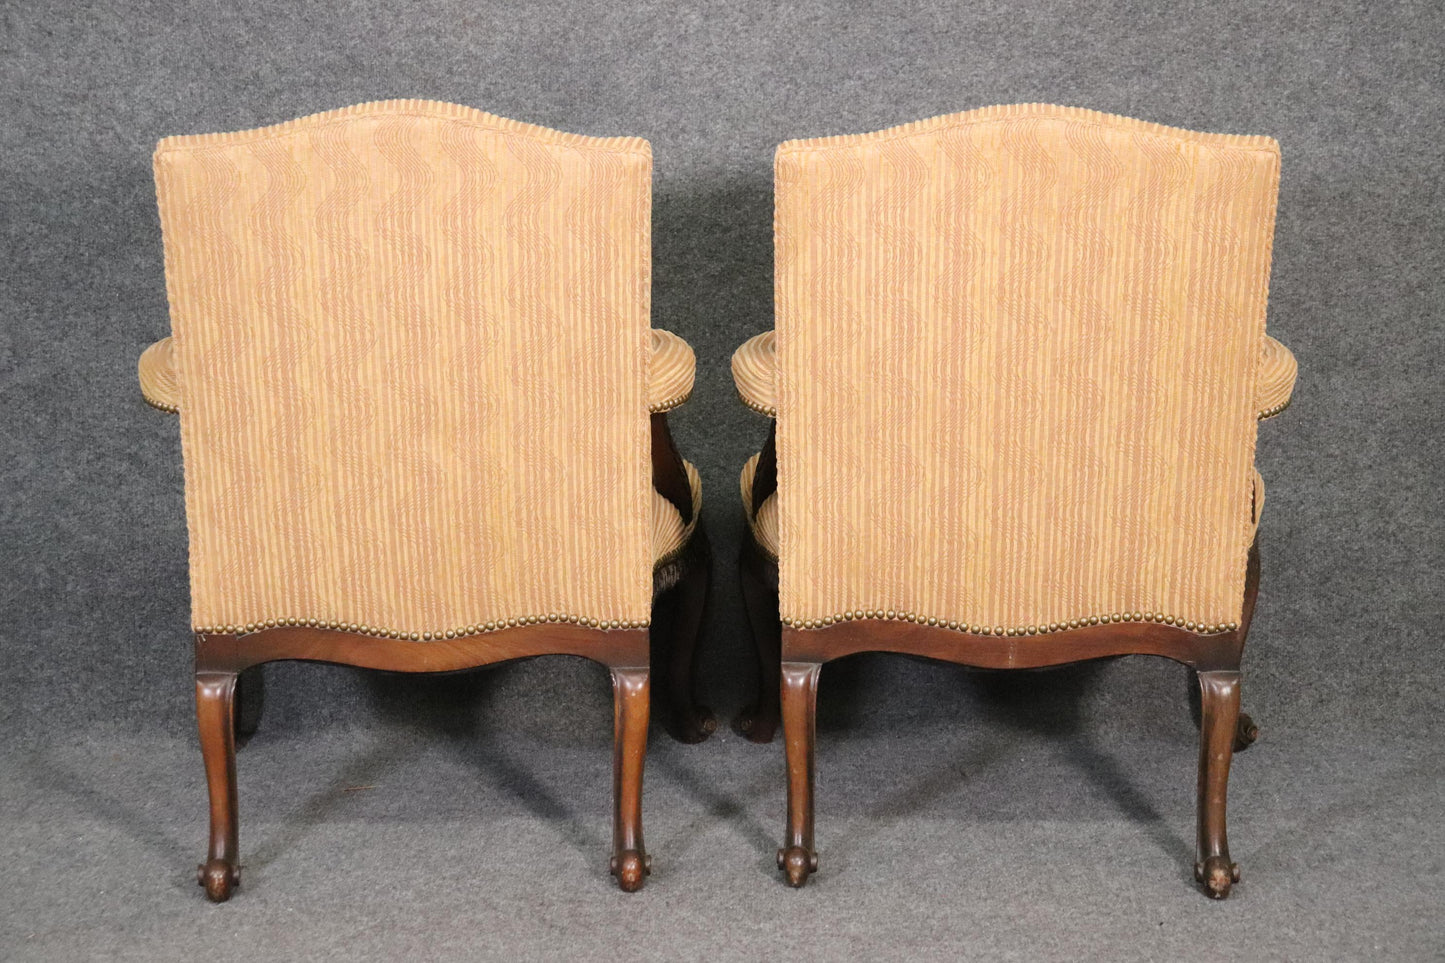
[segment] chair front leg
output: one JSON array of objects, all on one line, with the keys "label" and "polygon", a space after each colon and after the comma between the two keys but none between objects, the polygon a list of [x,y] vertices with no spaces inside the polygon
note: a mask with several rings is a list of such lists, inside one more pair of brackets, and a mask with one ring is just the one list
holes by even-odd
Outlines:
[{"label": "chair front leg", "polygon": [[781,667],[781,708],[788,773],[786,845],[777,852],[778,867],[784,872],[789,886],[802,887],[819,866],[814,844],[814,771],[817,687],[822,664],[785,662]]},{"label": "chair front leg", "polygon": [[646,853],[643,840],[641,801],[649,715],[650,684],[648,668],[612,668],[611,673],[614,692],[614,833],[611,872],[622,890],[630,893],[641,889],[651,870],[651,859]]},{"label": "chair front leg", "polygon": [[235,761],[235,693],[238,675],[233,672],[197,671],[195,679],[198,728],[208,785],[210,809],[210,839],[208,861],[198,867],[198,881],[212,902],[227,901],[239,884],[237,784]]},{"label": "chair front leg", "polygon": [[1201,695],[1200,753],[1198,779],[1198,823],[1196,877],[1211,898],[1224,900],[1230,893],[1232,884],[1240,880],[1239,867],[1230,860],[1226,823],[1227,788],[1240,711],[1240,672],[1232,670],[1198,672]]}]

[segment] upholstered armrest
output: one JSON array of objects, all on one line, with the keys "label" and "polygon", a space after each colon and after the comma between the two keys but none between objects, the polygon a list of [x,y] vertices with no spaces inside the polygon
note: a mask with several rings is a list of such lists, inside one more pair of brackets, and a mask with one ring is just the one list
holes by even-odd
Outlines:
[{"label": "upholstered armrest", "polygon": [[667,411],[685,402],[691,395],[694,384],[696,362],[693,350],[683,339],[667,331],[653,329],[650,334],[652,351],[648,393],[649,411],[654,413]]},{"label": "upholstered armrest", "polygon": [[1280,413],[1289,405],[1297,374],[1297,363],[1291,352],[1282,343],[1266,335],[1263,340],[1263,349],[1258,380],[1256,403],[1258,418],[1262,420]]},{"label": "upholstered armrest", "polygon": [[138,364],[138,377],[142,395],[145,401],[157,409],[171,413],[178,413],[180,396],[178,377],[172,354],[172,342],[170,337],[166,337],[149,346],[140,356]]},{"label": "upholstered armrest", "polygon": [[776,417],[776,393],[775,370],[776,337],[774,331],[768,331],[749,339],[735,351],[731,363],[733,377],[739,395],[744,404],[756,411],[771,417]]}]

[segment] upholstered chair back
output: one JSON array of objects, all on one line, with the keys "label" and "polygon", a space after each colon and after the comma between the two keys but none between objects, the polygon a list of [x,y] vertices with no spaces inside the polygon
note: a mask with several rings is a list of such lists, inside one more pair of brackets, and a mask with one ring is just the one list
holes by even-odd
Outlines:
[{"label": "upholstered chair back", "polygon": [[220,631],[295,619],[429,639],[536,617],[643,622],[652,600],[649,431],[646,385],[649,353],[650,151],[645,141],[568,135],[437,102],[395,101],[363,105],[244,133],[167,138],[155,155],[180,403],[194,626]]},{"label": "upholstered chair back", "polygon": [[1043,631],[1084,621],[1150,615],[1211,631],[1238,621],[1259,492],[1252,459],[1280,152],[1269,138],[1199,134],[1076,109],[1028,105],[971,111],[873,134],[786,142],[776,157],[777,429],[781,613],[792,624],[825,624],[848,613],[898,613],[976,631]]}]

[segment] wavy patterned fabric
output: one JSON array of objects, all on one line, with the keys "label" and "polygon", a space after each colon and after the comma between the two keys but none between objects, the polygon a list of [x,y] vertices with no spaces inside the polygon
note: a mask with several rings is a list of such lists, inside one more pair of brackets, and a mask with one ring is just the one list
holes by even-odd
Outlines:
[{"label": "wavy patterned fabric", "polygon": [[755,511],[753,503],[753,489],[757,468],[761,455],[755,454],[745,462],[739,481],[745,516],[751,534],[755,542],[768,557],[776,561],[778,557],[778,518],[776,493],[769,495]]},{"label": "wavy patterned fabric", "polygon": [[[739,397],[750,408],[769,417],[776,417],[776,332],[768,331],[748,339],[734,353],[731,363],[732,374]],[[1267,335],[1263,339],[1256,402],[1259,420],[1263,420],[1278,414],[1288,406],[1297,373],[1297,365],[1292,353],[1281,343]]]},{"label": "wavy patterned fabric", "polygon": [[[755,543],[773,562],[778,560],[778,498],[776,492],[768,496],[754,512],[753,501],[753,486],[760,455],[754,455],[745,463],[740,476],[740,486],[746,521]],[[1251,521],[1252,531],[1257,531],[1265,499],[1265,491],[1262,476],[1255,469]],[[680,515],[676,521],[680,528]]]},{"label": "wavy patterned fabric", "polygon": [[1269,138],[1200,134],[1077,109],[1023,105],[982,109],[875,133],[784,143],[776,157],[777,441],[781,612],[793,624],[819,623],[856,610],[893,610],[974,626],[1060,625],[1090,614],[1140,612],[1211,628],[1239,621],[1253,516],[1256,404],[1279,167],[1279,147]]},{"label": "wavy patterned fabric", "polygon": [[179,384],[175,367],[171,338],[167,337],[157,341],[144,350],[138,361],[138,377],[142,395],[148,404],[163,411],[175,413],[180,409]]},{"label": "wavy patterned fabric", "polygon": [[771,417],[776,417],[776,332],[768,331],[748,339],[734,353],[731,360],[731,368],[735,386],[740,398],[749,408]]},{"label": "wavy patterned fabric", "polygon": [[427,632],[549,612],[590,621],[644,624],[650,615],[653,560],[648,410],[651,156],[646,141],[564,134],[445,104],[395,100],[326,113],[259,130],[164,139],[155,156],[177,371],[190,539],[193,625],[214,628],[291,617],[344,621],[404,632]]},{"label": "wavy patterned fabric", "polygon": [[1261,420],[1279,414],[1289,405],[1297,375],[1297,362],[1288,348],[1274,338],[1265,336],[1264,346],[1255,403]]},{"label": "wavy patterned fabric", "polygon": [[667,411],[683,403],[691,396],[695,377],[695,354],[686,341],[671,332],[653,329],[651,333],[651,351],[648,393],[649,409],[654,412]]}]

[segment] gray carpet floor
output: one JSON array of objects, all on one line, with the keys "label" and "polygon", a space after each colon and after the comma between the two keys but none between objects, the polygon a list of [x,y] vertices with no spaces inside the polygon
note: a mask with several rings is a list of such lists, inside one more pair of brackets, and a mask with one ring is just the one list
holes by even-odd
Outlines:
[{"label": "gray carpet floor", "polygon": [[[1179,668],[1149,659],[1035,675],[1032,685],[942,666],[871,656],[825,670],[820,716],[818,824],[822,871],[800,892],[785,887],[773,863],[784,811],[781,745],[756,746],[725,730],[701,746],[677,745],[655,726],[647,769],[646,832],[656,869],[641,894],[619,893],[608,875],[610,769],[608,704],[601,670],[545,660],[434,682],[377,676],[371,695],[390,722],[343,719],[307,732],[268,720],[240,753],[244,886],[228,905],[206,904],[193,878],[205,844],[205,790],[198,749],[187,736],[108,730],[43,740],[1,754],[0,944],[7,959],[591,959],[726,960],[784,956],[797,959],[1438,960],[1445,945],[1445,819],[1440,792],[1445,753],[1438,735],[1371,724],[1330,733],[1255,704],[1265,734],[1236,760],[1231,797],[1231,842],[1245,876],[1228,902],[1209,902],[1191,880],[1195,741]],[[530,688],[560,677],[576,694],[548,710],[521,712]],[[882,688],[911,683],[918,698],[889,703]],[[1150,705],[1110,697],[1121,691],[1154,692]]]}]

